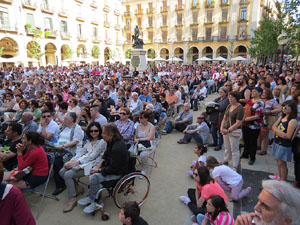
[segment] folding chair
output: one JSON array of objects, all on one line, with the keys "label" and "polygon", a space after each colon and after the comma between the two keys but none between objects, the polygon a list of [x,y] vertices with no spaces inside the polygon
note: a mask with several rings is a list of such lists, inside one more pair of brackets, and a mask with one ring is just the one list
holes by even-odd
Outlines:
[{"label": "folding chair", "polygon": [[[34,188],[23,189],[22,192],[24,193],[28,193],[37,194],[41,196],[42,197],[39,203],[40,204],[31,204],[34,206],[38,207],[38,212],[36,217],[36,221],[39,217],[40,211],[41,208],[45,197],[48,198],[50,198],[59,201],[59,200],[56,196],[48,194],[46,194],[46,192],[51,174],[53,169],[53,165],[54,163],[55,157],[53,153],[47,153],[48,164],[49,166],[49,171],[48,176],[46,182]],[[36,190],[44,186],[44,190],[41,192],[37,192]]]}]

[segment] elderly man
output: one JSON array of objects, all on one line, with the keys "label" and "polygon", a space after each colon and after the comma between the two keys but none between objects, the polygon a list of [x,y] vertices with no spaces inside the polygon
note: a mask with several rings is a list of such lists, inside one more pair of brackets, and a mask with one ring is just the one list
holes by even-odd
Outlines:
[{"label": "elderly man", "polygon": [[132,96],[132,98],[129,103],[129,108],[131,113],[133,117],[137,117],[140,111],[143,110],[143,105],[142,101],[138,99],[138,93],[134,92],[133,92],[131,96]]},{"label": "elderly man", "polygon": [[163,134],[171,133],[174,128],[179,131],[182,132],[185,130],[188,125],[192,123],[193,119],[193,115],[191,111],[190,113],[190,104],[186,103],[184,105],[184,110],[181,112],[179,114],[175,119],[174,121],[168,121],[164,130],[162,130]]},{"label": "elderly man", "polygon": [[300,209],[300,191],[292,186],[288,183],[283,181],[271,180],[266,180],[262,182],[263,189],[258,198],[258,202],[254,208],[255,212],[248,214],[238,216],[234,225],[282,225],[299,224],[300,214],[299,215]]},{"label": "elderly man", "polygon": [[33,117],[32,113],[28,112],[24,112],[21,117],[21,121],[24,125],[22,135],[23,136],[26,132],[31,131],[35,131],[33,132],[37,131],[38,127],[37,123],[33,121]]},{"label": "elderly man", "polygon": [[60,130],[58,124],[54,121],[50,112],[51,111],[45,110],[43,110],[42,113],[42,118],[39,127],[37,131],[44,139],[51,143],[55,143],[57,142]]}]

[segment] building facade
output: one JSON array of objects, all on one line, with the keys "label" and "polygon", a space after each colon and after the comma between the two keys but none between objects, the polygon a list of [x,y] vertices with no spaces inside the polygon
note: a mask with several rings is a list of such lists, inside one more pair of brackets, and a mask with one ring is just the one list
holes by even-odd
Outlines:
[{"label": "building facade", "polygon": [[144,49],[147,50],[147,57],[152,58],[159,56],[166,59],[170,59],[173,57],[178,57],[182,59],[184,63],[190,63],[200,57],[205,56],[211,58],[215,58],[221,56],[228,59],[238,56],[248,57],[247,50],[250,44],[250,40],[254,35],[253,30],[258,29],[259,23],[265,13],[275,16],[276,12],[275,2],[272,0],[138,0],[123,0],[123,14],[124,30],[123,28],[124,48],[125,52],[131,49],[131,35],[137,24],[145,44]]},{"label": "building facade", "polygon": [[[77,61],[96,62],[103,64],[110,58],[120,61],[124,58],[122,45],[123,41],[122,28],[121,30],[122,18],[121,12],[122,6],[121,1],[117,0],[51,0],[0,0],[0,47],[2,51],[2,58],[17,58],[23,61],[25,65],[39,62],[40,65],[61,65],[62,62],[75,60]],[[38,61],[30,52],[38,50],[43,54]],[[37,39],[36,32],[41,35]]]}]

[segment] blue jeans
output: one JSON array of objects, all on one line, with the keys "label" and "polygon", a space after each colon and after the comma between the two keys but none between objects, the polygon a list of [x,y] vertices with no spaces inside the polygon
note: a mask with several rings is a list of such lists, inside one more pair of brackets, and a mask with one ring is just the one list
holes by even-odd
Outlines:
[{"label": "blue jeans", "polygon": [[223,143],[223,135],[219,132],[221,131],[213,126],[211,126],[211,132],[213,140],[213,144],[214,146],[218,146],[222,147]]},{"label": "blue jeans", "polygon": [[[187,141],[191,141],[192,138],[195,138],[193,139],[197,142],[196,143],[201,145],[203,144],[203,140],[201,136],[200,137],[199,133],[196,132],[192,134],[185,133],[187,134],[185,134],[183,139]],[[189,130],[193,130],[195,129],[194,126],[191,126],[187,129]]]},{"label": "blue jeans", "polygon": [[[188,126],[185,124],[176,124],[175,127],[172,126],[172,121],[167,121],[165,129],[167,133],[171,133],[174,128],[177,130],[181,132]],[[174,121],[181,121],[181,119],[177,119]]]},{"label": "blue jeans", "polygon": [[190,99],[191,108],[196,109],[198,109],[198,99],[200,99],[200,101],[204,100],[204,97],[202,96],[197,97],[199,98],[194,99]]},{"label": "blue jeans", "polygon": [[[207,217],[206,216],[202,214],[198,214],[197,217],[197,221],[199,225],[201,225],[203,220]],[[208,221],[207,225],[211,225],[212,224]]]}]

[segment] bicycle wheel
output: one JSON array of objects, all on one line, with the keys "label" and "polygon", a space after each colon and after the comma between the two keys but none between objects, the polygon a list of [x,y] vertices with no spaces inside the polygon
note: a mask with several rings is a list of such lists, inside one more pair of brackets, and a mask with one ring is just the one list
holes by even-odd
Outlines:
[{"label": "bicycle wheel", "polygon": [[150,189],[150,182],[147,176],[144,175],[138,172],[135,172],[127,175],[118,182],[114,189],[113,193],[114,201],[117,207],[121,208],[122,204],[128,201],[136,201],[140,207],[143,204],[148,196]]}]

